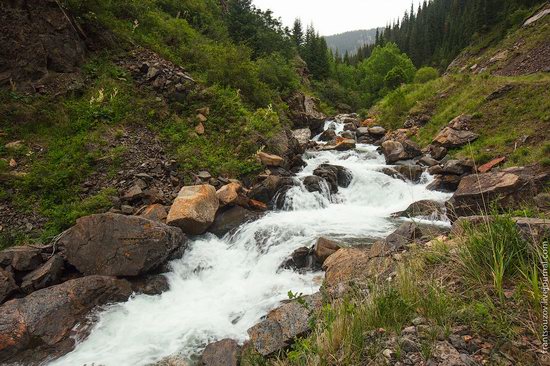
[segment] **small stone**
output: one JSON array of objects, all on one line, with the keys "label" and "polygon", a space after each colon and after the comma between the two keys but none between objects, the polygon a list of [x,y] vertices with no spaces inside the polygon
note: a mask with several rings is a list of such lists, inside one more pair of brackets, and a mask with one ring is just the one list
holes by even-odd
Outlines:
[{"label": "small stone", "polygon": [[205,128],[203,124],[204,123],[200,123],[196,126],[195,127],[195,132],[199,135],[203,135],[205,132]]},{"label": "small stone", "polygon": [[199,122],[203,123],[207,121],[207,116],[206,118],[203,114],[199,113],[198,113],[196,117],[196,118]]},{"label": "small stone", "polygon": [[418,344],[411,339],[407,337],[403,337],[401,341],[401,347],[405,352],[410,353],[415,352],[419,352],[420,348]]},{"label": "small stone", "polygon": [[135,210],[132,206],[126,205],[122,205],[121,208],[121,212],[126,215],[132,215],[135,211]]},{"label": "small stone", "polygon": [[393,351],[389,349],[385,349],[383,352],[384,357],[388,358],[386,359],[391,359],[394,353]]},{"label": "small stone", "polygon": [[10,158],[9,165],[12,168],[16,168],[17,166],[17,162],[12,158],[11,160]]},{"label": "small stone", "polygon": [[8,150],[18,150],[22,148],[23,146],[23,141],[21,140],[17,140],[19,141],[13,141],[6,144],[5,143],[5,148]]},{"label": "small stone", "polygon": [[401,334],[404,335],[412,335],[416,333],[416,327],[414,326],[410,326],[403,329]]},{"label": "small stone", "polygon": [[198,178],[205,181],[210,179],[211,178],[212,178],[211,174],[207,171],[199,171],[197,175]]}]

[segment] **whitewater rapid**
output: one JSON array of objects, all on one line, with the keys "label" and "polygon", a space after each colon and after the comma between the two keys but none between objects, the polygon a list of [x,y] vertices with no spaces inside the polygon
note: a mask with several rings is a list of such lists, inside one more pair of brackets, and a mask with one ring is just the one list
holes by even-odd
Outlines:
[{"label": "whitewater rapid", "polygon": [[[242,342],[247,339],[247,329],[257,323],[266,313],[288,297],[288,292],[311,294],[318,290],[322,281],[322,273],[310,273],[300,274],[290,270],[281,270],[280,265],[296,248],[313,245],[320,236],[330,237],[345,243],[368,242],[387,236],[400,222],[389,217],[393,212],[404,210],[410,203],[425,199],[446,201],[451,195],[426,189],[432,178],[425,173],[419,185],[392,178],[378,171],[387,166],[375,146],[359,144],[355,151],[339,152],[332,151],[308,152],[303,156],[307,166],[295,177],[300,183],[287,192],[283,210],[270,212],[257,221],[245,224],[234,233],[221,239],[209,234],[194,238],[182,259],[171,262],[172,271],[166,274],[171,289],[160,295],[135,295],[128,302],[111,305],[94,315],[93,329],[86,339],[79,340],[75,350],[59,359],[48,363],[52,366],[104,365],[109,366],[141,366],[153,364],[168,356],[175,355],[190,358],[199,353],[207,343],[229,337]],[[340,188],[338,194],[331,196],[327,189],[323,194],[307,192],[300,180],[312,174],[316,167],[324,163],[340,165],[351,171],[353,178],[349,188]],[[336,124],[340,132],[343,126]]]}]

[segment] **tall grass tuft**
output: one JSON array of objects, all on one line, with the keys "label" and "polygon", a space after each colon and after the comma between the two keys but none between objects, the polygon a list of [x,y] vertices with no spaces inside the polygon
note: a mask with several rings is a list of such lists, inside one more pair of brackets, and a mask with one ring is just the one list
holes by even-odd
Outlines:
[{"label": "tall grass tuft", "polygon": [[523,272],[525,276],[535,279],[537,275],[532,272],[531,264],[539,263],[536,251],[531,244],[521,236],[514,221],[508,216],[495,216],[489,217],[482,225],[465,225],[464,245],[459,250],[459,262],[465,279],[472,286],[479,286],[484,290],[490,282],[490,289],[500,300],[504,300],[504,290],[507,283],[519,277]]}]

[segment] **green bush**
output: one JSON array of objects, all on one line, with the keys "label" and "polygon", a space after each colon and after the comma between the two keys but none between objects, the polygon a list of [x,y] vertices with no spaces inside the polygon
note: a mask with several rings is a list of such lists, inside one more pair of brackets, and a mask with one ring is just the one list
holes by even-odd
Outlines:
[{"label": "green bush", "polygon": [[438,70],[432,67],[423,67],[419,69],[418,69],[415,75],[414,80],[415,83],[419,83],[421,84],[438,78],[439,74]]}]

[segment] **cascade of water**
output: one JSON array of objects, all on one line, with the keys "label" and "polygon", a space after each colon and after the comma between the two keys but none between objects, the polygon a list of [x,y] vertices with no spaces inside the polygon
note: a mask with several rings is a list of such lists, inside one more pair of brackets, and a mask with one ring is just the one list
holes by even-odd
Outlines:
[{"label": "cascade of water", "polygon": [[[182,258],[171,263],[172,270],[168,275],[170,290],[158,296],[138,295],[124,303],[108,306],[96,315],[97,319],[89,336],[79,342],[74,351],[55,361],[51,365],[78,365],[91,364],[111,366],[132,365],[147,365],[176,353],[189,357],[196,353],[208,342],[229,337],[243,342],[247,336],[246,331],[271,309],[285,299],[289,290],[309,294],[318,290],[322,273],[301,273],[280,269],[280,265],[288,255],[297,248],[312,245],[321,235],[343,240],[349,238],[370,240],[387,236],[398,224],[389,217],[393,212],[401,211],[414,201],[425,199],[445,201],[450,195],[425,189],[431,178],[426,175],[420,185],[402,181],[378,172],[386,163],[374,146],[358,145],[357,150],[344,152],[326,151],[305,153],[306,166],[296,177],[301,182],[287,192],[283,210],[269,213],[257,221],[245,224],[234,233],[221,239],[209,234],[195,238]],[[339,193],[331,195],[328,186],[324,186],[321,193],[308,191],[301,181],[323,163],[343,166],[352,173],[353,178],[348,188],[340,188]],[[344,126],[333,121],[327,121],[325,128],[334,127],[340,132]]]}]

